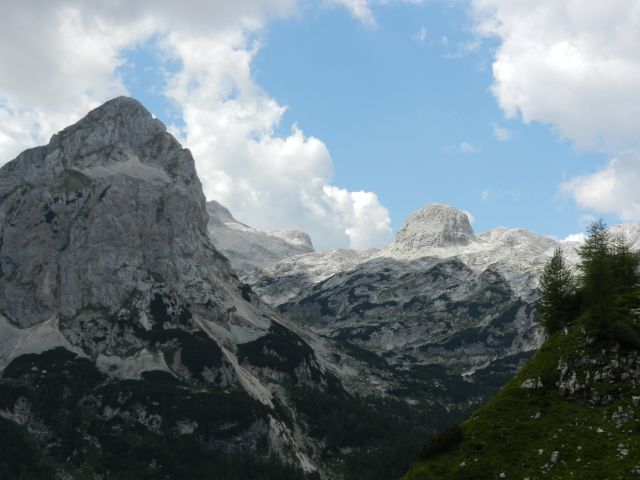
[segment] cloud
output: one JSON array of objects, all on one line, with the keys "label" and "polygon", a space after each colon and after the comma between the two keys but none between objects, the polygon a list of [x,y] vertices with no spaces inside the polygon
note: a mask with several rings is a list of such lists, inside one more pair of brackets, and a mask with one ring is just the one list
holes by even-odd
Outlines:
[{"label": "cloud", "polygon": [[330,200],[329,211],[333,214],[342,216],[342,222],[346,225],[350,225],[345,231],[349,237],[353,248],[362,249],[369,248],[372,244],[379,245],[386,243],[391,232],[390,221],[387,210],[381,206],[376,195],[370,192],[359,191],[353,192],[327,185],[322,189]]},{"label": "cloud", "polygon": [[474,154],[481,153],[481,148],[467,142],[462,142],[459,146],[459,148],[460,152],[465,153],[470,153]]},{"label": "cloud", "polygon": [[511,139],[512,135],[511,131],[494,123],[493,125],[492,123],[493,132],[496,139],[503,142],[509,141]]},{"label": "cloud", "polygon": [[[242,29],[246,31],[259,28],[268,18],[295,13],[296,0],[240,0],[232,2],[204,2],[197,0],[186,0],[179,5],[168,0],[142,0],[127,3],[124,8],[120,2],[85,2],[81,0],[35,0],[28,2],[12,2],[10,6],[5,6],[0,17],[0,113],[4,121],[0,129],[3,140],[0,146],[0,159],[6,161],[23,149],[45,141],[50,134],[65,126],[105,100],[127,92],[116,70],[124,61],[121,51],[151,36],[172,28],[186,30],[196,34],[203,34],[212,30]],[[17,130],[27,130],[16,135],[15,125],[20,125]],[[27,18],[29,28],[24,27]]]},{"label": "cloud", "polygon": [[428,31],[426,27],[422,26],[419,31],[415,33],[412,37],[414,41],[420,45],[424,45],[426,42],[428,38]]},{"label": "cloud", "polygon": [[597,219],[594,215],[588,214],[582,214],[579,218],[577,222],[578,225],[585,229]]},{"label": "cloud", "polygon": [[[268,19],[296,14],[296,0],[243,0],[232,2],[203,2],[196,0],[181,2],[142,0],[120,8],[114,3],[83,2],[77,0],[17,2],[4,9],[0,25],[0,153],[6,161],[23,148],[46,141],[49,135],[77,119],[89,109],[117,94],[127,93],[117,69],[125,60],[123,51],[152,38],[163,57],[178,64],[177,71],[167,72],[166,93],[182,114],[183,126],[171,128],[193,152],[206,195],[223,203],[241,220],[262,228],[299,228],[308,231],[320,248],[349,246],[363,248],[384,244],[391,235],[389,215],[374,193],[351,192],[332,185],[333,164],[327,147],[320,139],[306,136],[301,128],[294,126],[288,135],[275,134],[286,107],[279,104],[257,85],[253,77],[252,62],[260,47],[260,34]],[[30,29],[21,29],[19,18],[30,18]]]},{"label": "cloud", "polygon": [[630,151],[612,158],[605,167],[594,173],[577,177],[560,185],[561,192],[572,197],[580,207],[590,209],[596,212],[616,214],[624,221],[631,221],[636,222],[640,221],[640,166],[640,153],[636,151]]},{"label": "cloud", "polygon": [[366,25],[374,28],[377,24],[370,6],[370,2],[367,0],[325,0],[330,4],[339,5],[345,7],[356,18]]},{"label": "cloud", "polygon": [[480,196],[481,200],[485,203],[495,200],[507,200],[511,202],[519,201],[520,197],[520,192],[516,190],[507,191],[486,189],[481,192]]},{"label": "cloud", "polygon": [[389,213],[379,202],[375,194],[368,192],[350,192],[331,185],[333,166],[329,151],[324,143],[317,138],[305,136],[302,130],[295,125],[289,135],[282,137],[274,134],[285,110],[254,82],[251,73],[251,61],[257,50],[248,48],[245,37],[196,39],[174,34],[167,36],[165,49],[179,59],[184,68],[172,79],[167,93],[182,110],[185,127],[184,141],[192,149],[206,195],[229,207],[239,220],[260,228],[298,228],[310,233],[318,248],[340,247],[365,248],[381,245],[389,240],[391,233]]},{"label": "cloud", "polygon": [[584,233],[575,233],[569,235],[560,241],[563,242],[573,242],[584,243],[586,237]]},{"label": "cloud", "polygon": [[336,5],[344,7],[351,13],[353,17],[357,19],[365,25],[371,27],[377,27],[377,23],[371,8],[373,4],[386,5],[399,3],[403,4],[418,5],[423,4],[426,0],[323,0],[324,3],[328,5]]},{"label": "cloud", "polygon": [[[455,50],[451,52],[444,55],[444,58],[451,59],[460,59],[472,54],[478,51],[482,44],[481,40],[478,38],[474,38],[470,40],[458,43],[455,47]],[[449,42],[447,37],[443,37],[443,45],[446,46],[450,43]]]},{"label": "cloud", "polygon": [[596,0],[574,1],[539,0],[472,0],[472,8],[478,32],[481,36],[498,38],[500,42],[493,63],[494,82],[492,90],[502,110],[510,117],[519,117],[526,123],[536,121],[553,125],[561,135],[571,140],[580,148],[604,148],[612,152],[640,146],[640,74],[640,3],[635,0],[618,0],[611,2]]}]

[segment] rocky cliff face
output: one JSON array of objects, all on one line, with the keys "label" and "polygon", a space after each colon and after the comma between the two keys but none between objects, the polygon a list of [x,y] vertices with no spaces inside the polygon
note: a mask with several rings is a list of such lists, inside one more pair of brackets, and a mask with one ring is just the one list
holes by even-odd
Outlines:
[{"label": "rocky cliff face", "polygon": [[316,332],[354,344],[373,352],[385,359],[388,363],[403,369],[435,365],[443,367],[452,374],[469,375],[512,357],[526,358],[526,354],[536,348],[540,341],[534,305],[515,294],[507,279],[497,271],[488,269],[478,273],[457,259],[447,260],[428,258],[410,261],[379,258],[365,263],[348,272],[335,275],[315,286],[304,297],[279,306],[289,317],[310,326]]},{"label": "rocky cliff face", "polygon": [[[0,451],[21,453],[0,455],[0,477],[83,479],[173,478],[254,479],[257,471],[266,479],[384,479],[402,474],[422,439],[468,409],[469,387],[442,370],[403,371],[357,344],[326,338],[278,313],[238,279],[232,266],[249,269],[261,263],[312,248],[307,236],[294,232],[260,232],[239,223],[219,204],[205,202],[191,155],[137,101],[124,97],[112,100],[53,137],[48,145],[28,150],[0,170]],[[342,266],[354,265],[371,253],[343,252]],[[215,246],[215,241],[230,256],[232,264]],[[324,266],[308,265],[311,272],[323,270]]]},{"label": "rocky cliff face", "polygon": [[292,256],[309,253],[314,251],[311,239],[306,233],[294,230],[288,231],[263,231],[248,226],[237,221],[227,209],[216,201],[208,201],[207,206],[207,211],[209,215],[208,232],[212,242],[229,260],[233,268],[240,276],[244,277],[258,269]]},{"label": "rocky cliff face", "polygon": [[[171,288],[194,304],[204,304],[215,289],[209,278],[230,277],[229,268],[206,239],[204,200],[191,156],[135,101],[121,98],[107,104],[53,137],[49,145],[28,150],[2,168],[0,174],[1,268],[0,308],[11,323],[20,327],[32,326],[57,316],[70,318],[88,306],[113,312],[120,308],[133,290],[149,293],[155,286]],[[200,298],[188,286],[198,282],[209,282],[200,289]]]},{"label": "rocky cliff face", "polygon": [[[144,440],[150,449],[131,467],[137,474],[171,478],[210,471],[206,459],[224,457],[232,473],[242,467],[244,455],[251,454],[256,468],[278,469],[297,478],[316,469],[311,441],[303,432],[282,382],[303,387],[320,387],[328,381],[325,371],[310,345],[239,281],[225,257],[211,244],[207,231],[209,216],[191,155],[137,101],[122,96],[107,103],[53,137],[48,145],[28,150],[0,169],[0,370],[0,416],[29,430],[41,455],[50,463],[62,462],[71,477],[86,469],[100,478],[118,478],[119,467],[111,462],[114,440],[120,437],[126,451]],[[201,453],[189,468],[181,467],[187,450]],[[174,441],[176,450],[164,451]]]},{"label": "rocky cliff face", "polygon": [[382,249],[355,253],[338,251],[308,254],[283,260],[250,276],[248,280],[259,295],[276,305],[290,318],[319,334],[366,350],[382,358],[390,367],[419,376],[418,372],[438,366],[448,377],[443,383],[467,382],[467,400],[478,401],[483,394],[474,387],[485,386],[484,394],[492,391],[513,375],[517,369],[541,343],[542,336],[536,321],[537,277],[556,246],[564,248],[573,260],[573,244],[561,244],[553,239],[534,234],[526,230],[501,228],[475,236],[465,213],[448,206],[430,204],[407,219],[394,242]]}]

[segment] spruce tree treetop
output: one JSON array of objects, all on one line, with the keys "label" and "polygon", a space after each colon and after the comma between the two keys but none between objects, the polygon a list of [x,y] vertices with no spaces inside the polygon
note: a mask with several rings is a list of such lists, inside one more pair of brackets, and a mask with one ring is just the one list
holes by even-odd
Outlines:
[{"label": "spruce tree treetop", "polygon": [[573,278],[560,248],[556,248],[554,254],[545,267],[540,279],[541,299],[539,305],[539,309],[542,315],[542,323],[547,334],[551,335],[565,326],[571,321],[571,310],[572,300],[575,290],[575,286]]}]

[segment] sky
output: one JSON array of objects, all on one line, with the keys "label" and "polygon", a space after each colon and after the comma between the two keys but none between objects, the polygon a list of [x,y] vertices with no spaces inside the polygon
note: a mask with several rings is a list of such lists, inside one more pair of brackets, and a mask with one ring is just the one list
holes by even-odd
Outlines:
[{"label": "sky", "polygon": [[640,223],[640,3],[635,0],[303,0],[169,1],[0,0],[0,164],[9,161],[24,149],[47,142],[51,135],[115,95],[130,95],[141,101],[193,153],[206,196],[227,206],[238,220],[258,228],[308,231],[318,249],[379,247],[389,242],[407,216],[430,202],[450,204],[469,213],[477,233],[501,226],[525,228],[561,239],[580,232],[595,217],[610,223]]}]

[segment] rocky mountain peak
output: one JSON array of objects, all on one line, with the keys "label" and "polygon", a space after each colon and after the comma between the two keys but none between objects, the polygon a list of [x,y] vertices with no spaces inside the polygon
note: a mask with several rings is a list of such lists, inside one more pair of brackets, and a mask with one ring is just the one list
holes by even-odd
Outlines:
[{"label": "rocky mountain peak", "polygon": [[[290,463],[295,470],[313,472],[311,439],[298,437],[303,425],[292,426],[275,406],[274,400],[290,409],[286,395],[275,397],[272,379],[307,385],[326,384],[325,372],[311,346],[239,280],[226,258],[213,246],[207,232],[208,212],[192,157],[138,101],[121,96],[97,108],[75,124],[54,135],[48,145],[27,150],[0,169],[0,388],[4,393],[7,380],[24,395],[20,402],[7,406],[11,412],[24,406],[32,417],[48,432],[47,440],[63,443],[69,438],[56,427],[74,417],[82,397],[99,398],[83,415],[105,436],[92,442],[91,451],[111,456],[111,426],[99,412],[116,405],[117,430],[138,431],[159,461],[149,470],[169,478],[210,475],[197,467],[176,473],[164,466],[189,464],[194,456],[200,458],[259,458],[263,451],[281,453],[281,461],[269,459],[268,464]],[[189,459],[169,460],[152,437],[173,447],[186,439]],[[30,411],[45,391],[52,406]],[[42,369],[44,382],[57,385],[55,393],[29,373]],[[5,437],[6,416],[0,416],[0,438]],[[87,465],[85,453],[78,450],[77,465]],[[84,426],[74,425],[78,438],[86,438]],[[115,404],[98,392],[105,387],[115,400]],[[61,422],[48,423],[48,412],[53,412]],[[26,475],[30,478],[54,478],[52,474]],[[130,471],[141,472],[138,467],[126,466]],[[79,389],[75,378],[84,378]],[[233,467],[229,478],[238,478]],[[216,405],[204,412],[202,405]],[[19,398],[11,392],[5,398]],[[171,408],[180,415],[167,414]]]},{"label": "rocky mountain peak", "polygon": [[466,245],[476,240],[467,214],[451,206],[431,203],[408,217],[396,236],[396,242],[412,249],[419,249],[429,247],[444,247]]},{"label": "rocky mountain peak", "polygon": [[121,96],[108,101],[91,111],[77,123],[66,128],[60,132],[61,137],[84,132],[84,137],[91,136],[91,131],[101,130],[103,134],[102,138],[105,144],[117,144],[133,147],[147,141],[155,135],[164,133],[166,129],[162,122],[154,117],[141,103],[131,97]]},{"label": "rocky mountain peak", "polygon": [[206,206],[209,216],[209,223],[211,224],[220,225],[228,223],[239,223],[233,216],[229,210],[229,209],[224,206],[217,201],[211,200],[207,202]]},{"label": "rocky mountain peak", "polygon": [[101,308],[116,312],[133,290],[151,295],[152,286],[161,284],[172,290],[181,290],[185,284],[206,279],[225,271],[207,237],[206,228],[208,218],[201,186],[196,174],[193,158],[138,101],[124,97],[118,97],[93,110],[82,119],[53,136],[48,145],[27,150],[0,170],[0,311],[15,324],[23,327],[39,323],[58,315],[69,317],[86,308]]},{"label": "rocky mountain peak", "polygon": [[34,185],[52,184],[79,185],[100,178],[122,176],[159,185],[175,182],[188,186],[193,196],[202,198],[204,210],[204,199],[191,155],[166,131],[166,127],[137,101],[127,97],[117,97],[96,108],[76,123],[53,135],[48,145],[27,150],[3,167],[1,171],[5,181],[9,179],[29,182]]},{"label": "rocky mountain peak", "polygon": [[[135,150],[140,148],[154,139],[166,133],[166,129],[162,122],[154,118],[150,112],[136,100],[131,98],[122,96],[111,100],[91,111],[84,118],[53,136],[50,144],[51,148],[62,147],[65,151],[66,160],[73,160],[77,167],[89,167],[94,166],[95,159],[92,154],[103,149]],[[119,155],[107,155],[102,158],[103,162],[112,163],[128,159]]]}]

